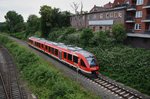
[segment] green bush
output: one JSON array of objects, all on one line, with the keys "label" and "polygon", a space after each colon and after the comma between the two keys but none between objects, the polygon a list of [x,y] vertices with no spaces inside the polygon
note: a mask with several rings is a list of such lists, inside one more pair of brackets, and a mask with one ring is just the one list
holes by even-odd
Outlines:
[{"label": "green bush", "polygon": [[83,45],[84,46],[88,46],[90,44],[91,40],[94,35],[91,29],[84,29],[81,35],[81,42]]},{"label": "green bush", "polygon": [[149,50],[139,49],[130,48],[126,46],[114,44],[114,47],[112,43],[111,46],[107,47],[108,46],[102,46],[100,45],[96,47],[90,48],[88,48],[89,51],[93,53],[94,53],[98,60],[100,68],[100,73],[109,77],[117,81],[134,88],[140,91],[149,95],[150,95],[149,89],[150,89],[150,68],[150,62],[149,60],[150,56],[150,52]]},{"label": "green bush", "polygon": [[100,45],[98,44],[106,43],[108,38],[107,33],[103,31],[99,31],[101,32],[96,32],[95,31],[94,36],[91,40],[91,44],[95,46]]},{"label": "green bush", "polygon": [[37,95],[39,99],[49,99],[47,98],[54,99],[97,99],[97,97],[93,96],[79,87],[77,84],[63,76],[62,75],[58,70],[50,64],[43,60],[38,56],[35,54],[34,54],[29,50],[24,47],[21,46],[4,36],[1,36],[0,34],[0,43],[4,44],[5,47],[7,47],[14,57],[18,68],[23,78],[27,81],[33,92]]},{"label": "green bush", "polygon": [[112,28],[112,30],[113,36],[116,41],[121,42],[124,40],[125,40],[126,36],[127,37],[125,29],[123,24],[114,24]]},{"label": "green bush", "polygon": [[19,39],[25,40],[26,38],[26,33],[24,32],[18,32],[14,33],[11,33],[10,35]]}]

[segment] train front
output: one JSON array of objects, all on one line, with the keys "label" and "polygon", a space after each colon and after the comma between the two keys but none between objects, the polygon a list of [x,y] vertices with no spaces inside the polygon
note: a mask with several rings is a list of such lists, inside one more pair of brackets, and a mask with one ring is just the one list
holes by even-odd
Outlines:
[{"label": "train front", "polygon": [[99,72],[98,73],[99,68],[96,58],[93,56],[88,56],[90,57],[86,57],[86,59],[89,65],[89,68],[93,75],[94,74],[98,74]]}]

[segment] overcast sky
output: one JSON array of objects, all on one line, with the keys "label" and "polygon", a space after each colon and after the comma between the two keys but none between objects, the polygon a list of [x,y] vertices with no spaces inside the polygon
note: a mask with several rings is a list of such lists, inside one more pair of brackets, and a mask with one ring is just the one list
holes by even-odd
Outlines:
[{"label": "overcast sky", "polygon": [[8,11],[13,10],[15,11],[23,16],[25,21],[26,21],[29,15],[31,14],[35,14],[39,16],[40,16],[39,14],[40,6],[45,5],[47,5],[53,7],[60,8],[62,12],[63,11],[67,11],[65,10],[72,12],[73,12],[73,10],[70,5],[74,2],[79,3],[79,5],[82,1],[83,5],[83,10],[85,11],[89,11],[94,5],[101,6],[109,2],[109,1],[113,2],[115,0],[0,0],[0,22],[6,21],[4,17]]}]

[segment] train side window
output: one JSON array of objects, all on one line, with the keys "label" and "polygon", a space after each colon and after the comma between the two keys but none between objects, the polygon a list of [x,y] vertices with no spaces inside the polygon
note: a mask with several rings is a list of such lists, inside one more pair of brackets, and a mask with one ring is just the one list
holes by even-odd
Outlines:
[{"label": "train side window", "polygon": [[70,54],[68,54],[68,60],[72,61],[72,55]]},{"label": "train side window", "polygon": [[64,51],[64,57],[66,60],[67,56],[67,55]]},{"label": "train side window", "polygon": [[54,48],[52,48],[52,54],[54,54]]},{"label": "train side window", "polygon": [[40,43],[38,43],[39,48],[40,47]]},{"label": "train side window", "polygon": [[55,49],[55,55],[59,56],[58,55],[58,51],[59,50]]},{"label": "train side window", "polygon": [[49,52],[51,52],[51,47],[49,47]]},{"label": "train side window", "polygon": [[78,57],[77,56],[73,56],[73,62],[78,63]]},{"label": "train side window", "polygon": [[47,51],[47,47],[46,45],[46,49]]},{"label": "train side window", "polygon": [[83,60],[81,58],[81,62],[80,60],[81,63],[81,66],[86,67],[86,66]]}]

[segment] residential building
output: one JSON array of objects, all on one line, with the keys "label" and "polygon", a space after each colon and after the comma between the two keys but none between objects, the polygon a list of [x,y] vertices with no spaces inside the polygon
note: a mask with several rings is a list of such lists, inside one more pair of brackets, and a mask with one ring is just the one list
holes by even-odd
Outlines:
[{"label": "residential building", "polygon": [[112,8],[112,4],[110,3],[108,4],[106,4],[105,7],[101,7],[95,6],[91,9],[89,13],[77,15],[75,15],[70,18],[71,22],[71,25],[76,28],[78,29],[85,28],[90,28],[94,31],[104,31],[108,30],[111,31],[112,29],[112,25],[116,23],[120,23],[124,24],[125,23],[124,18],[125,20],[125,15],[126,11],[125,7],[120,7]]},{"label": "residential building", "polygon": [[126,41],[128,44],[132,44],[135,46],[139,46],[147,48],[150,48],[150,0],[114,0],[114,2],[112,3],[108,3],[102,7],[96,6],[96,5],[91,9],[89,13],[84,14],[80,15],[75,15],[71,17],[71,25],[76,28],[78,29],[85,28],[90,28],[94,30],[92,31],[104,31],[108,30],[111,31],[112,27],[113,24],[117,23],[121,23],[125,26],[128,38]]}]

